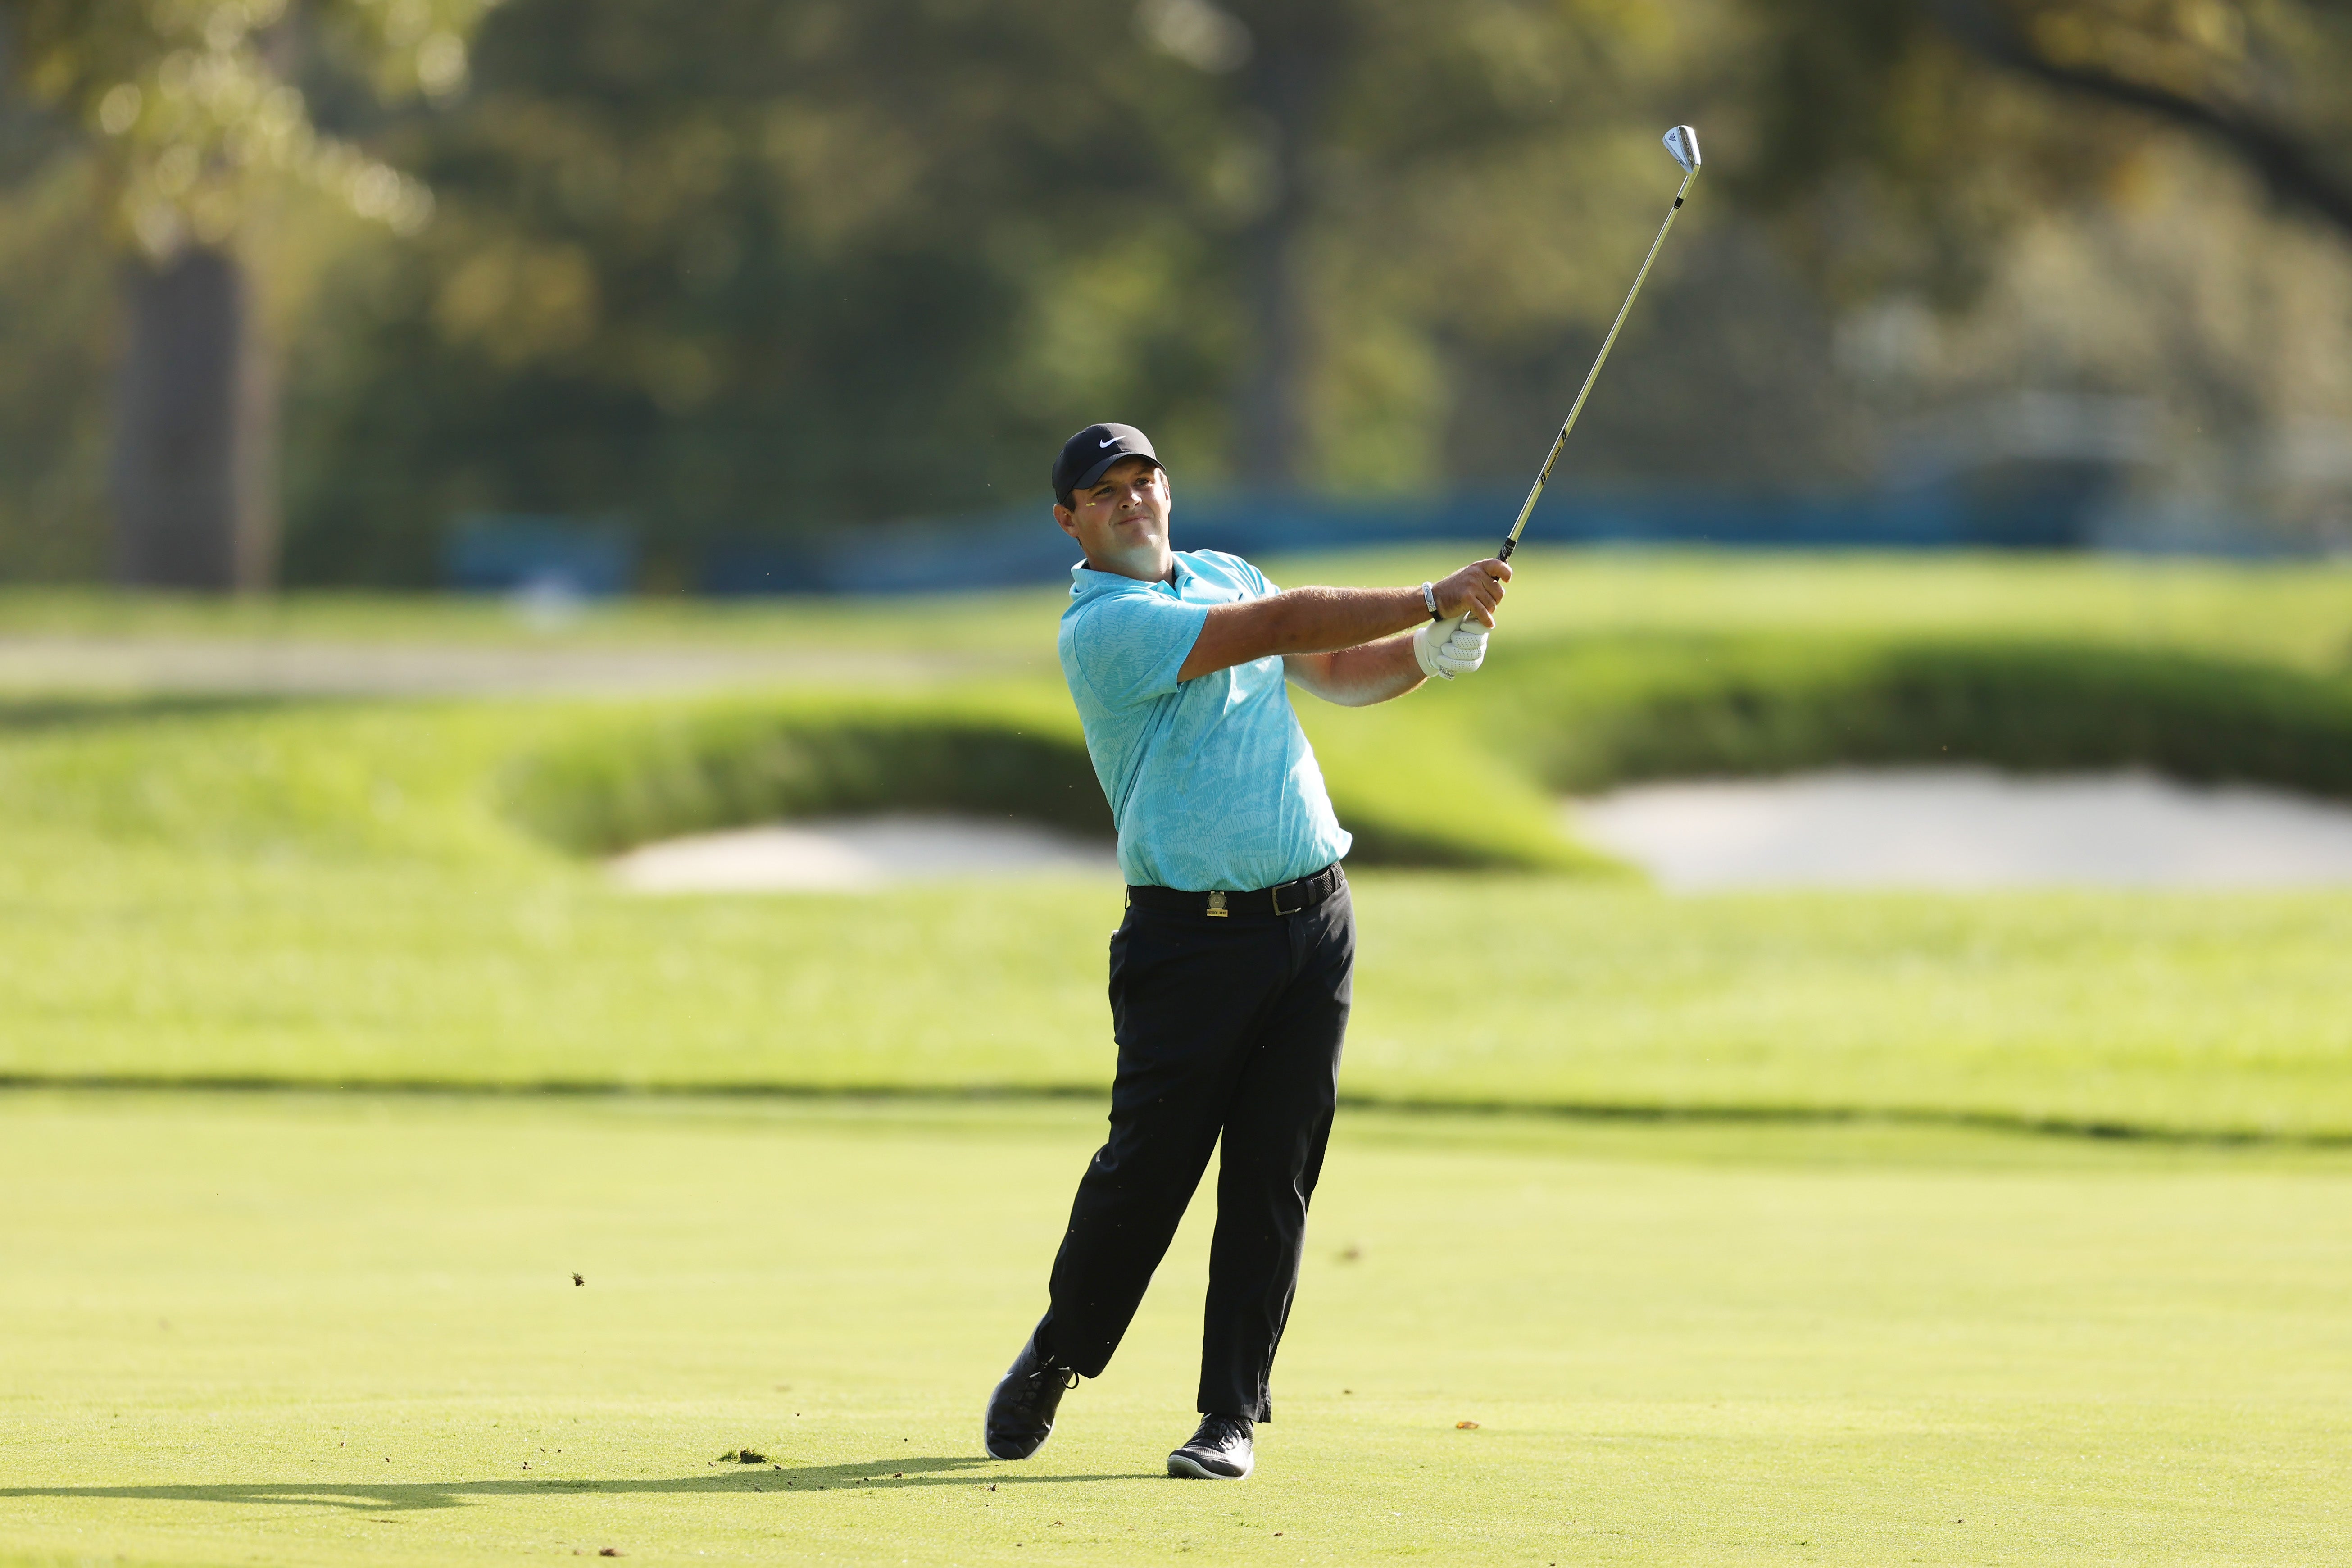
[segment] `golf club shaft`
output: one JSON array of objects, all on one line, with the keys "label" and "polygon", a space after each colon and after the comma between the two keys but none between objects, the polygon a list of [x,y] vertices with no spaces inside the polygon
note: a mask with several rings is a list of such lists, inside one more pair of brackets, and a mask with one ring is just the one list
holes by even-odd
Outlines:
[{"label": "golf club shaft", "polygon": [[1696,174],[1695,170],[1685,174],[1669,210],[1556,438],[1546,459],[1498,552],[1498,558],[1508,561],[1617,337]]}]

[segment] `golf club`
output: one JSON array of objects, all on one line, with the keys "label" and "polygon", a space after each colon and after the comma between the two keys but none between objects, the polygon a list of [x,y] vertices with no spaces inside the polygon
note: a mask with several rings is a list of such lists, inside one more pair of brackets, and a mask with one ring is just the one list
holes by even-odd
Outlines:
[{"label": "golf club", "polygon": [[1685,174],[1661,226],[1509,532],[1501,544],[1497,558],[1507,561],[1514,550],[1655,258],[1683,205],[1702,162],[1695,129],[1678,124],[1662,138],[1667,150]]},{"label": "golf club", "polygon": [[[1670,207],[1529,491],[1497,553],[1498,559],[1508,561],[1533,510],[1655,258],[1682,206],[1702,162],[1696,131],[1688,125],[1677,125],[1664,135],[1664,145],[1685,174]],[[1455,629],[1466,624],[1475,612],[1467,612],[1454,623]]]}]

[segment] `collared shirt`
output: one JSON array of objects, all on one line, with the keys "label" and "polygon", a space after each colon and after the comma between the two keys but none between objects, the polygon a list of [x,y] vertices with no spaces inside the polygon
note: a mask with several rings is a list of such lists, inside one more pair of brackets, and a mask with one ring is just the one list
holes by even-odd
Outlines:
[{"label": "collared shirt", "polygon": [[1282,658],[1272,656],[1179,682],[1177,677],[1213,605],[1269,595],[1278,591],[1254,565],[1228,553],[1204,551],[1175,552],[1173,582],[1147,582],[1076,565],[1071,604],[1061,617],[1057,647],[1094,765],[1118,826],[1118,860],[1127,882],[1196,891],[1256,889],[1307,876],[1344,857],[1352,840],[1336,821],[1317,761],[1290,705]]}]

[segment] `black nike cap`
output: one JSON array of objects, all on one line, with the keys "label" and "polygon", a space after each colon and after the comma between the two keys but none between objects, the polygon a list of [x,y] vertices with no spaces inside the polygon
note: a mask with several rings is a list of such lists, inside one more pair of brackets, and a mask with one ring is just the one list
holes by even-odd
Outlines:
[{"label": "black nike cap", "polygon": [[1055,499],[1066,505],[1073,491],[1096,484],[1113,465],[1126,458],[1138,457],[1163,468],[1148,437],[1135,426],[1114,423],[1097,423],[1080,430],[1065,443],[1053,468],[1052,482]]}]

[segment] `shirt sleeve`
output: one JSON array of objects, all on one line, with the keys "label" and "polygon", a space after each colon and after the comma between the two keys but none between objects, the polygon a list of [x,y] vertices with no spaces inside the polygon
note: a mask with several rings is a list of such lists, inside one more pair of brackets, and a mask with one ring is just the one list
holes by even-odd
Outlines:
[{"label": "shirt sleeve", "polygon": [[1240,578],[1253,597],[1271,596],[1281,591],[1278,585],[1274,584],[1254,564],[1242,557],[1223,552],[1203,551],[1197,553],[1206,557],[1212,557],[1223,563]]},{"label": "shirt sleeve", "polygon": [[1179,670],[1196,642],[1209,608],[1153,592],[1130,592],[1107,596],[1087,609],[1073,626],[1072,647],[1079,671],[1097,700],[1112,710],[1150,701],[1177,690]]}]

